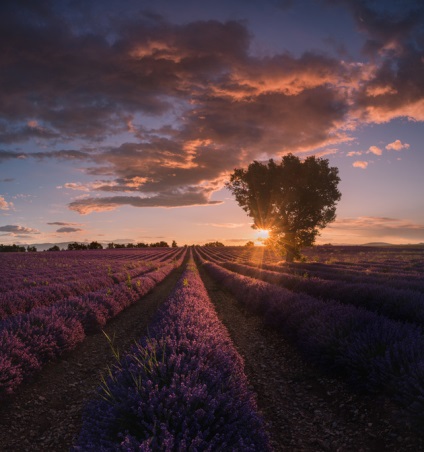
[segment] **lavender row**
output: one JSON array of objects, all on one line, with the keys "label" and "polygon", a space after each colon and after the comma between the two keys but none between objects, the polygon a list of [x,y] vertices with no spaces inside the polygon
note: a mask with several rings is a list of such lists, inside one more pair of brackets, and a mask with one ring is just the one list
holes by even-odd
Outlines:
[{"label": "lavender row", "polygon": [[419,273],[413,273],[396,270],[396,266],[393,266],[392,273],[375,273],[365,268],[354,270],[348,270],[339,268],[332,264],[324,264],[313,263],[309,264],[296,264],[288,266],[275,265],[262,265],[263,268],[275,271],[289,271],[290,273],[299,274],[326,279],[345,281],[351,283],[360,282],[389,285],[392,287],[400,289],[409,289],[418,290],[424,292],[424,275]]},{"label": "lavender row", "polygon": [[158,267],[145,266],[113,276],[103,275],[101,277],[93,278],[88,277],[83,272],[81,275],[81,280],[67,284],[56,284],[32,289],[28,289],[0,295],[0,323],[6,319],[15,315],[31,312],[34,309],[51,305],[63,300],[73,297],[83,296],[84,294],[94,292],[132,279],[147,273]]},{"label": "lavender row", "polygon": [[[94,277],[100,276],[106,272],[112,274],[126,270],[130,270],[140,265],[140,260],[159,260],[163,259],[164,252],[157,252],[150,254],[143,252],[134,253],[126,252],[119,252],[113,253],[107,250],[99,251],[56,253],[36,253],[28,254],[16,253],[5,255],[0,262],[0,284],[3,293],[13,290],[18,290],[22,288],[32,288],[57,283],[74,281],[81,276],[81,271]],[[166,253],[171,256],[170,252]]]},{"label": "lavender row", "polygon": [[[313,266],[329,267],[337,271],[359,274],[365,272],[383,276],[390,279],[409,278],[415,280],[422,278],[424,267],[424,248],[411,250],[407,248],[395,249],[389,252],[384,249],[375,249],[367,247],[333,247],[316,247],[304,250],[307,256],[314,262],[310,264],[298,263],[291,266],[295,269],[304,267]],[[223,248],[207,248],[208,252],[222,260],[229,260],[246,263],[250,261],[258,265],[274,265],[282,259],[272,250],[262,247],[247,248],[243,247],[227,247]],[[347,258],[350,261],[335,261],[333,255]],[[291,268],[285,263],[284,267]],[[352,262],[355,258],[358,262]],[[320,263],[315,261],[319,259]]]},{"label": "lavender row", "polygon": [[420,328],[388,319],[366,310],[350,305],[343,305],[335,301],[323,301],[304,294],[293,293],[286,289],[232,272],[210,262],[204,262],[205,269],[223,286],[230,290],[239,301],[258,314],[262,315],[266,323],[277,329],[286,337],[295,343],[307,358],[321,366],[326,370],[342,376],[352,385],[358,389],[373,392],[382,392],[401,405],[410,416],[410,420],[424,426],[424,336]]},{"label": "lavender row", "polygon": [[127,307],[136,302],[170,274],[177,264],[181,266],[183,255],[178,262],[164,266],[159,269],[139,278],[116,285],[111,288],[101,290],[59,302],[51,306],[38,308],[27,314],[18,315],[5,320],[0,324],[0,399],[14,392],[17,387],[24,381],[28,380],[48,362],[55,359],[73,348],[84,339],[85,335],[104,326],[109,319],[114,317]]},{"label": "lavender row", "polygon": [[173,292],[161,308],[151,327],[149,336],[141,339],[122,360],[115,365],[99,391],[99,398],[89,403],[83,418],[83,425],[75,451],[155,451],[211,451],[220,450],[247,451],[270,450],[267,436],[263,429],[263,422],[258,414],[253,396],[248,389],[242,359],[233,346],[226,330],[217,317],[195,266],[192,260],[178,282]]},{"label": "lavender row", "polygon": [[67,283],[49,285],[16,291],[10,291],[0,295],[0,322],[9,317],[22,313],[27,313],[36,308],[53,304],[60,300],[75,296],[78,296],[120,283],[154,270],[165,264],[155,261],[144,262],[142,266],[137,266],[129,270],[121,271],[114,274],[109,271],[98,276],[94,277],[82,269],[75,281]]},{"label": "lavender row", "polygon": [[132,252],[128,250],[123,251],[115,250],[85,251],[87,252],[72,251],[60,253],[5,253],[0,262],[0,285],[3,293],[13,290],[18,290],[26,287],[31,288],[56,283],[73,281],[83,271],[88,273],[95,277],[107,272],[112,274],[121,271],[133,268],[140,265],[139,261],[150,260],[160,261],[167,258],[171,259],[179,250],[173,250],[167,251],[157,251],[149,253],[145,251]]},{"label": "lavender row", "polygon": [[424,293],[416,291],[403,289],[395,289],[391,287],[368,283],[356,284],[337,281],[324,280],[317,278],[304,278],[300,276],[267,270],[236,263],[223,263],[222,266],[232,271],[251,277],[260,279],[269,283],[283,286],[291,291],[308,294],[317,298],[328,300],[336,300],[342,303],[356,306],[388,317],[393,320],[411,322],[424,327]]},{"label": "lavender row", "polygon": [[[219,262],[230,261],[263,268],[263,269],[285,273],[296,274],[303,276],[343,281],[350,283],[361,283],[380,284],[398,289],[417,290],[424,293],[424,275],[417,272],[413,273],[409,271],[401,270],[392,264],[391,272],[378,273],[369,271],[369,266],[356,267],[355,269],[351,269],[333,264],[311,263],[301,263],[280,265],[267,263],[267,259],[261,259],[258,255],[260,251],[256,252],[256,258],[253,260],[253,253],[247,253],[240,249],[235,249],[231,252],[204,250],[211,261]],[[266,250],[261,251],[264,255]]]}]

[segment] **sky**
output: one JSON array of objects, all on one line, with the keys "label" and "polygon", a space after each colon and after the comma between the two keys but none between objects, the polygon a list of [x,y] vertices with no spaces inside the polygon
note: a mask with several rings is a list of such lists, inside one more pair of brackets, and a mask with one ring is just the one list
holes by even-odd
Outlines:
[{"label": "sky", "polygon": [[359,244],[378,241],[399,244],[424,242],[424,5],[423,0],[158,0],[154,2],[139,0],[2,0],[0,8],[0,244],[29,244],[86,241],[137,243],[176,240],[178,245],[220,241],[227,245],[243,245],[250,240],[261,243],[261,233],[251,228],[252,220],[238,205],[225,185],[234,169],[246,167],[254,160],[279,159],[290,152],[302,159],[315,154],[339,169],[341,198],[337,206],[337,219],[323,230],[316,243]]}]

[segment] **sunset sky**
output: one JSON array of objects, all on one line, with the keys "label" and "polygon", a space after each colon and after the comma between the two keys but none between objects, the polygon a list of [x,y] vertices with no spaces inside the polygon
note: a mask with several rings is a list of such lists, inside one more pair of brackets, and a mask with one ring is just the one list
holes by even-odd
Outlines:
[{"label": "sunset sky", "polygon": [[258,232],[250,228],[251,220],[223,186],[234,168],[247,166],[253,160],[277,159],[290,151],[302,158],[311,155],[322,156],[339,168],[341,199],[337,207],[337,220],[324,230],[317,243],[354,244],[381,241],[399,244],[424,242],[424,2],[420,0],[155,0],[2,0],[0,8],[0,244],[30,244],[67,241],[134,242],[177,241],[178,245],[221,241],[230,246],[258,239]]}]

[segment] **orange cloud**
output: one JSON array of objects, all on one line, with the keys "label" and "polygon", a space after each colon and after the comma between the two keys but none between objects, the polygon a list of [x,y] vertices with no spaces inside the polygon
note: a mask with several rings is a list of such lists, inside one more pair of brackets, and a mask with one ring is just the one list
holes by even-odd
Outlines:
[{"label": "orange cloud", "polygon": [[404,144],[398,139],[393,142],[388,144],[386,147],[386,149],[391,150],[400,151],[404,149],[408,149],[410,146],[409,144],[405,143]]},{"label": "orange cloud", "polygon": [[368,162],[364,161],[355,161],[353,164],[353,166],[359,168],[366,169],[368,165]]},{"label": "orange cloud", "polygon": [[210,226],[214,227],[223,228],[234,229],[243,227],[247,224],[243,223],[202,223],[201,226]]},{"label": "orange cloud", "polygon": [[110,211],[122,206],[129,205],[135,207],[164,207],[169,208],[195,206],[204,206],[221,204],[221,201],[210,201],[208,190],[202,191],[198,189],[192,189],[181,192],[170,192],[158,194],[149,197],[131,196],[120,196],[92,198],[84,198],[73,201],[69,204],[69,208],[83,215],[96,212]]},{"label": "orange cloud", "polygon": [[365,241],[388,241],[394,243],[407,243],[413,241],[419,242],[424,241],[424,225],[407,219],[403,219],[387,217],[380,217],[364,216],[353,218],[337,218],[334,223],[329,224],[327,228],[330,235],[336,233],[338,239],[343,240],[343,237],[365,237]]},{"label": "orange cloud", "polygon": [[375,146],[370,146],[368,152],[369,153],[371,153],[375,155],[380,156],[382,155],[382,151],[379,147]]},{"label": "orange cloud", "polygon": [[[22,153],[0,150],[0,161],[23,158],[54,159],[84,162],[86,175],[107,180],[88,182],[69,182],[62,187],[90,194],[70,204],[72,210],[82,213],[115,209],[121,205],[170,207],[191,205],[208,205],[211,192],[218,189],[232,168],[243,166],[255,159],[279,156],[288,152],[305,153],[315,151],[322,156],[337,152],[338,144],[352,139],[350,135],[361,123],[385,122],[397,117],[424,120],[424,94],[421,53],[416,26],[422,16],[412,15],[396,20],[371,7],[369,2],[341,1],[350,9],[365,39],[362,61],[345,60],[311,51],[298,55],[282,52],[263,57],[254,52],[252,32],[244,22],[215,20],[172,23],[156,14],[122,16],[119,21],[111,22],[108,36],[97,26],[86,35],[84,26],[78,34],[66,13],[60,8],[50,15],[52,2],[46,3],[42,20],[45,26],[39,28],[40,18],[25,2],[10,2],[9,15],[2,18],[11,25],[3,31],[3,42],[12,50],[3,64],[6,70],[0,72],[0,82],[9,88],[0,92],[0,142],[11,145],[36,138],[47,150],[43,152]],[[55,147],[56,143],[81,142],[81,150],[48,150],[47,144]],[[92,196],[91,191],[99,193],[134,193],[138,196]],[[397,140],[385,149],[401,150],[410,146]],[[34,43],[34,49],[43,48],[43,54],[28,51],[27,42]],[[367,152],[381,156],[382,149],[372,145]],[[63,25],[64,33],[57,39],[57,20]],[[369,163],[359,160],[352,166],[365,169]],[[67,55],[67,58],[45,58],[45,55]],[[358,152],[348,152],[349,157],[362,155]],[[0,203],[4,210],[8,203],[3,199]],[[87,14],[87,25],[93,16]]]},{"label": "orange cloud", "polygon": [[4,197],[0,195],[0,210],[9,210],[14,208],[12,207],[14,207],[12,202],[7,202]]}]

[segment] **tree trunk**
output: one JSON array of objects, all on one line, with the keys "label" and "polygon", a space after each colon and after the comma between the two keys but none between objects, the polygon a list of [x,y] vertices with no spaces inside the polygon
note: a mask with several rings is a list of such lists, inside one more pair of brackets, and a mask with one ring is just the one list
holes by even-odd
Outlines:
[{"label": "tree trunk", "polygon": [[285,242],[286,258],[286,262],[291,263],[294,261],[295,255],[295,233],[293,232],[286,232],[284,238]]},{"label": "tree trunk", "polygon": [[292,263],[294,260],[295,254],[292,248],[293,247],[286,247],[286,262],[288,263]]}]

